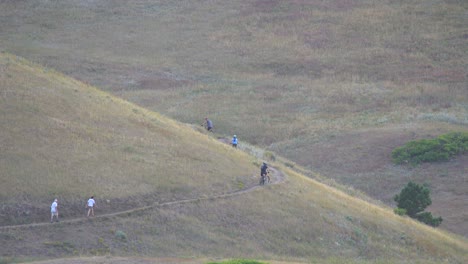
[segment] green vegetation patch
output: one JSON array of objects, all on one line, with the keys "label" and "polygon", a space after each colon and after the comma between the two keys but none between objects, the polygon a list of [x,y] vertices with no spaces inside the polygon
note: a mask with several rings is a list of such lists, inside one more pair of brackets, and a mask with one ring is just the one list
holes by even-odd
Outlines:
[{"label": "green vegetation patch", "polygon": [[47,242],[43,242],[44,245],[58,249],[68,253],[74,253],[75,249],[75,247],[72,243],[68,242],[54,241],[49,241]]},{"label": "green vegetation patch", "polygon": [[399,215],[404,215],[406,214],[412,218],[414,218],[426,224],[436,227],[440,225],[443,221],[442,217],[433,217],[431,212],[423,212],[428,206],[432,204],[432,201],[430,197],[430,191],[427,187],[414,183],[410,181],[402,190],[401,192],[394,197],[394,199],[397,203],[398,208],[393,211]]},{"label": "green vegetation patch", "polygon": [[397,164],[402,164],[409,163],[414,165],[426,162],[430,162],[447,161],[451,157],[455,155],[465,153],[468,149],[468,132],[454,132],[442,135],[434,139],[424,139],[407,142],[404,146],[393,149],[392,156],[393,162]]},{"label": "green vegetation patch", "polygon": [[115,237],[120,240],[126,241],[127,240],[127,236],[126,233],[120,230],[119,230],[115,232]]},{"label": "green vegetation patch", "polygon": [[239,260],[231,260],[220,262],[210,262],[206,264],[269,264],[265,262],[261,262],[253,260],[237,259]]}]

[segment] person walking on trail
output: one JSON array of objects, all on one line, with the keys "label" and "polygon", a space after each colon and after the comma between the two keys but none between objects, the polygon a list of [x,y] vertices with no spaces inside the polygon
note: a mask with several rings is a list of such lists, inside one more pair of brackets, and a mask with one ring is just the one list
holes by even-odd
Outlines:
[{"label": "person walking on trail", "polygon": [[206,117],[204,122],[203,125],[208,131],[212,132],[213,126],[213,124],[211,120]]},{"label": "person walking on trail", "polygon": [[56,222],[59,222],[58,213],[58,199],[54,199],[54,201],[51,205],[51,223],[53,223],[54,215],[56,218]]},{"label": "person walking on trail", "polygon": [[232,139],[231,143],[234,148],[237,148],[238,142],[237,136],[235,134]]},{"label": "person walking on trail", "polygon": [[96,203],[94,199],[94,196],[91,196],[88,200],[87,202],[87,206],[88,210],[87,217],[94,216],[94,208]]}]

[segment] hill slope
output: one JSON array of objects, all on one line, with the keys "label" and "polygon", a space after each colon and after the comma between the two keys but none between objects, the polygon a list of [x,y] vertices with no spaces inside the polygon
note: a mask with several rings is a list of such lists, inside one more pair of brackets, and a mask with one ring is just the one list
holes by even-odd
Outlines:
[{"label": "hill slope", "polygon": [[[254,158],[164,117],[115,98],[77,81],[13,56],[1,54],[1,87],[2,195],[2,208],[11,203],[42,207],[40,211],[29,214],[43,214],[47,220],[49,203],[53,197],[60,196],[64,219],[79,217],[83,208],[73,203],[81,198],[85,199],[91,193],[101,199],[98,214],[125,209],[117,203],[129,199],[136,201],[176,201],[186,198],[208,197],[240,189],[255,183],[257,168],[253,166]],[[209,258],[247,257],[252,258],[305,261],[313,258],[332,263],[340,260],[375,261],[437,263],[443,261],[451,263],[462,263],[468,259],[468,243],[463,239],[395,215],[388,209],[384,209],[302,176],[287,168],[276,165],[289,176],[284,184],[271,185],[238,195],[224,198],[196,199],[190,202],[166,204],[135,212],[91,219],[87,221],[65,221],[61,223],[10,228],[0,227],[0,255],[4,258],[49,258],[97,255]],[[106,197],[111,202],[104,206]],[[128,202],[133,207],[141,205]]]},{"label": "hill slope", "polygon": [[197,197],[204,193],[221,193],[239,189],[257,181],[251,178],[255,169],[249,157],[169,119],[135,106],[50,70],[36,66],[13,56],[0,54],[1,75],[0,134],[1,149],[0,158],[1,176],[0,197],[2,201],[0,224],[27,222],[35,220],[46,211],[55,196],[65,205],[62,212],[63,216],[72,215],[78,210],[81,215],[86,198],[94,194],[103,211],[128,208],[158,201]]},{"label": "hill slope", "polygon": [[156,1],[152,0],[78,1],[73,0],[53,1],[0,1],[0,48],[56,69],[140,105],[184,122],[198,124],[205,115],[212,117],[217,131],[226,134],[237,134],[240,140],[263,146],[312,170],[362,191],[393,206],[392,198],[410,180],[432,186],[433,205],[431,211],[445,219],[441,227],[468,236],[467,212],[468,187],[466,183],[466,155],[447,164],[438,164],[416,169],[391,165],[390,154],[392,149],[414,139],[433,137],[454,130],[467,131],[468,120],[466,32],[467,1],[416,0],[410,1],[366,0],[357,1],[337,0],[298,0],[290,1],[268,0]]}]

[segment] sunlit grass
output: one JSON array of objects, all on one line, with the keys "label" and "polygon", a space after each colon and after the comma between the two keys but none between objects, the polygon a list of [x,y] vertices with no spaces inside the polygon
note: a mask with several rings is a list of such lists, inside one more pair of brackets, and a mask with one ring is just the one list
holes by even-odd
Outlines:
[{"label": "sunlit grass", "polygon": [[8,55],[1,55],[0,59],[3,70],[1,101],[2,125],[1,141],[7,143],[2,153],[2,176],[1,195],[4,202],[26,202],[25,197],[35,200],[33,206],[57,197],[73,203],[92,195],[101,200],[123,199],[136,195],[153,195],[158,193],[158,199],[163,200],[179,196],[196,197],[205,192],[212,193],[237,190],[241,181],[245,187],[253,182],[250,177],[254,169],[249,157],[224,145],[201,133],[196,133],[189,127],[100,91],[93,87],[83,84],[56,72],[27,62],[20,58]]}]

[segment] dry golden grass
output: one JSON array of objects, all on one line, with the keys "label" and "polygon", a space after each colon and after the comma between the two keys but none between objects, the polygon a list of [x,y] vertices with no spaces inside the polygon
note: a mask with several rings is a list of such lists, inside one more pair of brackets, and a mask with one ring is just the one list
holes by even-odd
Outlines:
[{"label": "dry golden grass", "polygon": [[[415,1],[411,3],[388,3],[384,1],[361,1],[357,4],[346,1],[299,1],[289,2],[267,1],[219,1],[199,2],[188,1],[161,2],[143,1],[138,2],[115,1],[111,4],[81,3],[62,1],[60,5],[45,2],[40,4],[3,2],[2,9],[7,13],[16,12],[5,19],[2,26],[8,34],[0,41],[7,50],[52,66],[136,103],[186,122],[198,124],[206,114],[214,119],[217,131],[228,134],[236,133],[242,135],[241,139],[265,146],[284,141],[284,147],[275,151],[286,154],[288,147],[301,145],[301,141],[312,141],[332,130],[337,133],[376,126],[392,126],[428,120],[438,122],[440,127],[450,122],[466,128],[466,77],[463,73],[466,65],[466,56],[463,52],[463,40],[466,33],[462,22],[464,3],[431,1]],[[19,32],[10,33],[7,29],[20,27]]]},{"label": "dry golden grass", "polygon": [[[18,215],[17,221],[27,221],[21,215],[32,208],[47,207],[55,197],[59,198],[64,206],[64,217],[74,211],[66,212],[67,204],[82,207],[86,198],[95,194],[105,212],[114,206],[119,207],[120,200],[136,196],[148,196],[148,201],[161,201],[184,197],[197,197],[204,193],[221,193],[239,189],[239,186],[249,186],[253,181],[251,177],[255,169],[248,156],[232,149],[201,133],[195,133],[187,126],[173,121],[66,77],[54,71],[34,65],[14,56],[2,54],[0,60],[2,74],[0,110],[2,114],[0,139],[2,143],[1,182],[0,190],[2,203],[16,211],[3,214],[2,224],[10,217]],[[136,200],[133,205],[124,203],[125,207],[139,205]],[[111,204],[102,204],[109,199]]]},{"label": "dry golden grass", "polygon": [[[420,245],[427,248],[428,251],[436,247],[434,244],[439,244],[435,241],[444,241],[441,245],[448,247],[442,251],[449,255],[456,253],[450,253],[451,250],[459,250],[460,253],[468,253],[468,245],[464,239],[460,239],[445,231],[433,228],[418,222],[408,217],[400,217],[395,215],[392,208],[382,207],[347,194],[337,189],[311,179],[302,175],[298,174],[290,169],[282,168],[289,175],[294,175],[310,183],[310,188],[321,189],[323,193],[330,193],[334,195],[334,201],[341,201],[332,204],[336,206],[341,203],[346,204],[346,208],[354,212],[360,212],[356,216],[362,221],[367,221],[377,223],[375,228],[382,230],[390,230],[398,226],[404,226],[404,233],[411,236]],[[321,204],[326,204],[333,205],[328,201],[330,196],[319,195],[313,198],[314,202]]]},{"label": "dry golden grass", "polygon": [[[206,197],[235,190],[256,182],[258,158],[220,143],[215,139],[195,131],[190,127],[143,109],[58,73],[28,62],[18,57],[2,54],[0,58],[2,73],[2,95],[1,99],[2,127],[1,140],[10,144],[3,145],[2,183],[2,205],[8,205],[12,199],[15,205],[24,204],[48,207],[49,198],[59,194],[66,217],[77,217],[82,207],[68,202],[84,198],[81,191],[96,189],[94,195],[112,200],[99,213],[125,208],[114,204],[114,199],[138,207],[132,200],[176,200],[188,197]],[[395,215],[389,208],[382,208],[302,175],[282,165],[271,162],[289,176],[285,184],[269,185],[241,195],[222,199],[207,199],[152,208],[123,215],[96,218],[89,221],[65,222],[57,224],[1,229],[0,236],[2,261],[9,261],[78,256],[141,256],[192,260],[214,258],[244,258],[316,263],[406,263],[410,262],[423,263],[462,263],[467,259],[468,247],[466,239],[419,224],[412,220]],[[88,181],[75,182],[76,177],[86,177],[85,172],[90,174]],[[113,186],[113,193],[105,188],[96,188],[96,184]],[[146,169],[152,171],[153,181],[146,177]],[[86,258],[75,260],[91,263],[95,260]],[[279,157],[281,163],[293,164]],[[98,170],[101,174],[92,174],[92,170]],[[118,177],[127,171],[127,177]],[[71,161],[82,158],[77,164]],[[180,173],[193,172],[188,176]],[[41,209],[40,214],[49,211]]]},{"label": "dry golden grass", "polygon": [[[250,193],[227,199],[213,199],[158,208],[127,216],[98,219],[80,224],[49,226],[24,230],[13,229],[3,233],[10,238],[10,244],[4,250],[6,256],[13,251],[20,255],[32,247],[39,252],[47,252],[52,256],[124,255],[145,256],[159,258],[227,258],[274,259],[289,262],[324,263],[462,263],[468,259],[468,244],[465,239],[446,232],[430,228],[412,220],[395,215],[389,208],[383,208],[348,195],[342,192],[298,174],[286,168],[282,168],[289,176],[286,184],[267,186]],[[115,235],[118,230],[125,233],[127,238],[123,241]],[[35,243],[32,238],[48,237]],[[37,253],[37,257],[45,254]]]},{"label": "dry golden grass", "polygon": [[[61,1],[0,1],[0,49],[20,55],[96,86],[137,104],[184,122],[198,124],[207,114],[214,120],[217,133],[237,134],[240,140],[262,145],[322,175],[350,185],[390,204],[391,198],[410,179],[424,181],[433,187],[434,213],[447,219],[441,227],[466,235],[465,204],[467,194],[465,156],[444,166],[439,164],[415,169],[391,166],[388,157],[391,149],[409,140],[467,128],[466,30],[465,15],[467,4],[462,1],[414,1],[410,3],[381,1],[240,1],[130,1],[119,0],[110,2],[65,0]],[[52,196],[65,197],[62,201],[80,207],[83,200],[92,193],[125,207],[136,206],[124,198],[138,192],[145,204],[156,199],[168,200],[216,190],[231,190],[253,172],[250,158],[239,156],[236,166],[218,152],[240,154],[197,134],[197,142],[214,142],[213,148],[193,146],[193,153],[179,146],[195,140],[177,124],[132,105],[123,112],[120,99],[97,92],[91,87],[68,79],[46,68],[28,69],[25,75],[14,62],[6,68],[3,62],[0,73],[1,112],[6,121],[1,127],[2,177],[10,176],[0,192],[2,201],[24,200],[26,212],[32,202],[43,208],[48,208]],[[226,184],[231,168],[245,166],[238,178]],[[192,164],[196,169],[192,178],[182,177],[193,172],[190,167],[171,163],[180,154],[182,164]],[[191,193],[179,185],[181,180],[198,187]],[[219,164],[218,170],[205,167],[205,161]],[[173,128],[183,133],[174,137],[183,144],[174,143]],[[162,155],[154,149],[168,149],[171,154]],[[206,175],[221,173],[225,173],[213,180]],[[50,85],[66,94],[46,89]],[[20,85],[30,85],[35,89],[25,90]],[[162,173],[176,177],[161,179]],[[53,76],[59,84],[46,81]],[[16,128],[12,124],[31,124]],[[204,181],[215,181],[208,187]],[[64,180],[62,175],[74,176]]]}]

